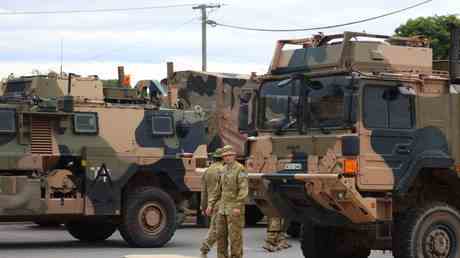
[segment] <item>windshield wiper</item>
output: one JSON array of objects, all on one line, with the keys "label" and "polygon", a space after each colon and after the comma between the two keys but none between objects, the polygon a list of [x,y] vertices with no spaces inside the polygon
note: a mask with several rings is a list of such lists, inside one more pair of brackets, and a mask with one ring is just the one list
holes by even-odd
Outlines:
[{"label": "windshield wiper", "polygon": [[286,123],[280,125],[277,129],[275,133],[276,134],[282,134],[280,133],[288,129],[297,124],[297,119],[294,119],[286,121]]}]

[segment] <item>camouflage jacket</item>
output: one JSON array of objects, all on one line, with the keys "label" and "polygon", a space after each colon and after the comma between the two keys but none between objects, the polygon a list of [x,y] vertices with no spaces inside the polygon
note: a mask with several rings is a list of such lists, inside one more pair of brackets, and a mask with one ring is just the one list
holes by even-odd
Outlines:
[{"label": "camouflage jacket", "polygon": [[201,193],[201,210],[205,210],[208,206],[209,197],[211,196],[216,187],[217,186],[219,173],[223,170],[224,166],[223,162],[219,161],[220,162],[215,162],[212,164],[210,166],[204,173],[201,179],[202,192]]},{"label": "camouflage jacket", "polygon": [[232,214],[232,210],[236,208],[243,210],[247,199],[249,190],[248,187],[248,178],[243,166],[239,163],[235,161],[235,162],[229,165],[225,165],[223,170],[219,177],[218,183],[209,199],[209,207],[215,208],[217,207],[220,214],[228,215]]}]

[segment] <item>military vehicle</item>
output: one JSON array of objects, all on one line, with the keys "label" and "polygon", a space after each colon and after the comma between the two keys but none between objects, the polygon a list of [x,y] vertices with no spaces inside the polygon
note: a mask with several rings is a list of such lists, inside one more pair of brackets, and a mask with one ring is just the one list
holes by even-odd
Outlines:
[{"label": "military vehicle", "polygon": [[[179,71],[172,73],[168,81],[169,100],[167,101],[172,108],[177,108],[183,110],[199,110],[205,114],[207,123],[206,128],[206,143],[209,151],[213,151],[217,148],[226,145],[232,145],[237,153],[239,161],[245,163],[247,157],[247,139],[248,135],[244,132],[240,132],[239,124],[241,103],[249,103],[244,98],[244,91],[241,89],[254,88],[258,85],[256,79],[256,74],[248,75],[225,73],[217,73],[194,71]],[[247,204],[246,211],[246,225],[254,225],[262,219],[264,215],[251,197]]]},{"label": "military vehicle", "polygon": [[118,228],[123,238],[133,247],[161,247],[171,239],[184,212],[184,204],[201,191],[199,168],[207,166],[204,114],[198,110],[177,110],[160,107],[147,98],[139,97],[137,90],[126,87],[105,87],[97,77],[82,77],[70,74],[62,76],[50,72],[50,75],[23,77],[7,80],[0,101],[0,220],[5,222],[28,221],[51,221],[64,224],[71,235],[82,241],[100,241],[108,239]]},{"label": "military vehicle", "polygon": [[247,133],[246,166],[253,176],[266,179],[255,181],[253,191],[258,205],[303,225],[302,250],[306,258],[333,258],[337,257],[358,258],[368,257],[371,250],[391,250],[396,258],[460,257],[460,148],[460,57],[460,29],[454,28],[452,34],[452,48],[449,72],[433,70],[432,52],[428,41],[420,37],[403,38],[352,32],[334,35],[318,35],[311,38],[279,41],[268,75],[258,77],[259,85],[240,89],[251,107],[241,102],[239,125],[241,132]]}]

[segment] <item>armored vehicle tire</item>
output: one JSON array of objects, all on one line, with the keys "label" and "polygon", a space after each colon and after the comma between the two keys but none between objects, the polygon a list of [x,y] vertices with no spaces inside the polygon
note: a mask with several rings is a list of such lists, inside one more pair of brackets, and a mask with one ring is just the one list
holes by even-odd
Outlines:
[{"label": "armored vehicle tire", "polygon": [[140,191],[129,193],[126,198],[123,213],[123,218],[119,228],[121,235],[130,246],[145,248],[152,247],[162,247],[171,239],[175,232],[177,226],[176,209],[174,201],[168,194],[160,189],[151,187],[153,188],[144,188]]},{"label": "armored vehicle tire", "polygon": [[450,258],[460,257],[460,213],[454,208],[444,203],[432,203],[420,208],[408,211],[403,214],[396,217],[395,219],[393,239],[393,252],[395,258],[427,258],[431,257]]},{"label": "armored vehicle tire", "polygon": [[344,239],[339,239],[340,231],[332,227],[323,227],[310,224],[304,224],[301,231],[302,233],[301,246],[302,252],[305,258],[367,258],[371,252],[370,248],[365,247],[353,248],[353,250],[347,250],[347,253],[339,250],[339,244],[348,243],[350,243],[345,241],[340,241]]},{"label": "armored vehicle tire", "polygon": [[290,222],[286,233],[290,236],[294,238],[296,238],[300,237],[301,233],[301,227],[300,223],[296,222]]},{"label": "armored vehicle tire", "polygon": [[246,205],[245,212],[245,225],[248,226],[254,226],[263,219],[264,215],[260,209],[255,205]]},{"label": "armored vehicle tire", "polygon": [[81,241],[88,242],[96,242],[103,241],[110,237],[117,229],[117,225],[111,222],[107,221],[73,221],[67,223],[66,227],[69,233],[75,238]]}]

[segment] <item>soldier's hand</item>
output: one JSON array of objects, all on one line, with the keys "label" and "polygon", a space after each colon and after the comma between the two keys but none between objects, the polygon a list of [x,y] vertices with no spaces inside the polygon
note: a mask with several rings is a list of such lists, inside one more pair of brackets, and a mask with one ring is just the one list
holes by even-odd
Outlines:
[{"label": "soldier's hand", "polygon": [[208,207],[205,212],[205,213],[207,216],[211,216],[213,212],[212,208]]},{"label": "soldier's hand", "polygon": [[241,214],[241,210],[237,208],[234,208],[233,210],[233,214],[236,216],[240,216]]}]

